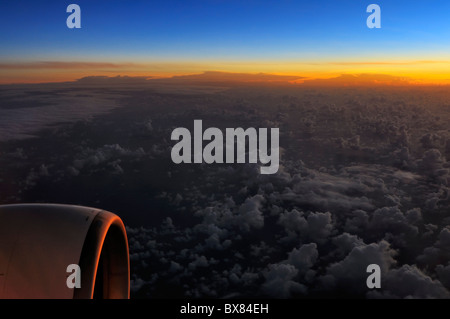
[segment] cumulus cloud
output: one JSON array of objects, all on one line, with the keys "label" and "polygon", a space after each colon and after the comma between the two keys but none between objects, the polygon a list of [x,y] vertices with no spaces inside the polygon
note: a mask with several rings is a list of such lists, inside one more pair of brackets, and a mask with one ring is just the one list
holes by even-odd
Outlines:
[{"label": "cumulus cloud", "polygon": [[425,266],[433,270],[437,265],[445,263],[450,261],[450,226],[446,226],[440,231],[437,239],[435,243],[431,246],[424,249],[422,254],[417,257],[417,261],[419,265]]},{"label": "cumulus cloud", "polygon": [[367,293],[369,298],[393,298],[420,299],[431,298],[436,299],[450,298],[450,292],[443,286],[441,282],[434,280],[425,274],[414,265],[403,265],[402,268],[390,270],[386,275],[382,277],[382,291],[372,291]]},{"label": "cumulus cloud", "polygon": [[333,229],[333,225],[330,212],[322,213],[318,212],[314,213],[312,212],[306,215],[294,209],[291,211],[287,211],[279,215],[278,224],[283,226],[287,234],[285,239],[290,240],[297,240],[297,238],[307,239],[316,242],[321,243],[325,242]]},{"label": "cumulus cloud", "polygon": [[72,165],[68,169],[73,175],[77,175],[82,170],[86,168],[94,169],[101,164],[107,163],[110,168],[112,173],[119,174],[123,173],[122,167],[120,166],[121,158],[129,158],[134,159],[142,157],[146,155],[145,151],[141,147],[134,151],[124,148],[117,144],[113,144],[111,145],[105,145],[99,148],[95,149],[88,148],[83,150],[76,160],[74,160]]},{"label": "cumulus cloud", "polygon": [[230,199],[224,206],[222,202],[218,203],[216,207],[208,207],[196,213],[197,216],[203,216],[203,224],[211,224],[213,223],[218,226],[228,229],[238,228],[243,231],[249,231],[252,229],[258,229],[264,226],[264,215],[261,209],[265,199],[260,195],[256,195],[247,198],[239,207],[236,207],[234,201]]},{"label": "cumulus cloud", "polygon": [[295,248],[291,251],[288,255],[287,263],[293,265],[298,271],[298,275],[301,281],[307,282],[311,282],[314,278],[316,274],[316,271],[312,269],[318,260],[319,255],[316,243],[311,243],[302,245],[299,249]]},{"label": "cumulus cloud", "polygon": [[367,276],[367,265],[376,264],[380,266],[382,278],[396,263],[395,257],[397,253],[385,240],[378,243],[374,243],[367,245],[356,245],[342,261],[334,263],[327,267],[327,273],[320,278],[324,290],[333,290],[335,289],[346,290],[351,293],[364,294],[367,290],[366,282]]},{"label": "cumulus cloud", "polygon": [[355,210],[349,214],[345,222],[344,230],[348,232],[353,234],[357,234],[365,231],[369,224],[369,217],[368,213],[363,210]]},{"label": "cumulus cloud", "polygon": [[364,241],[356,235],[352,235],[348,233],[343,233],[331,239],[333,243],[337,248],[334,252],[335,255],[339,258],[343,258],[346,256],[356,247],[365,245]]},{"label": "cumulus cloud", "polygon": [[298,275],[298,271],[293,265],[287,264],[274,264],[269,266],[269,270],[265,275],[265,281],[262,287],[263,292],[271,297],[278,298],[283,298],[285,299],[297,294],[301,294],[306,292],[306,288],[304,285],[300,284],[293,279]]},{"label": "cumulus cloud", "polygon": [[[418,228],[410,224],[407,218],[397,206],[391,207],[385,207],[378,209],[373,213],[372,218],[370,223],[370,227],[373,231],[385,233],[387,232],[396,233],[403,233],[409,236],[416,236],[418,233]],[[409,214],[415,214],[410,212]],[[415,218],[412,215],[411,218]],[[415,217],[418,218],[418,216]]]}]

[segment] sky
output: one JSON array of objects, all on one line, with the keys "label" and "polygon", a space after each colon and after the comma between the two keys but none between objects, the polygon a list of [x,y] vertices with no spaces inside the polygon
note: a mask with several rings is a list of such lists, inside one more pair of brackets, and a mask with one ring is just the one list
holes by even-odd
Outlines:
[{"label": "sky", "polygon": [[[204,0],[200,1],[88,0],[53,1],[1,0],[0,7],[0,83],[39,82],[72,80],[89,75],[115,76],[119,75],[164,77],[213,71],[291,75],[308,78],[327,78],[347,74],[387,74],[400,77],[407,77],[417,82],[442,83],[450,79],[450,2],[441,0],[426,1],[380,0],[363,1],[345,0],[290,1],[286,0],[269,1],[265,0]],[[369,29],[366,24],[367,16],[366,8],[373,2],[381,7],[381,29]],[[66,7],[73,2],[81,7],[81,29],[68,29]]]}]

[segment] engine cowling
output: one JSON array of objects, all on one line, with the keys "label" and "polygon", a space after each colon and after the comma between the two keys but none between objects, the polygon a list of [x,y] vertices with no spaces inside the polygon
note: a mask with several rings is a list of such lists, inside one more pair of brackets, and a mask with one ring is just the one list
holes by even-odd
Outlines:
[{"label": "engine cowling", "polygon": [[[67,205],[45,204],[22,204],[18,205],[0,205],[0,298],[23,299],[82,299],[97,298],[114,299],[129,298],[130,290],[130,271],[128,241],[124,224],[118,216],[110,212],[95,208]],[[67,280],[70,275],[68,265],[79,265],[81,288],[68,287]]]}]

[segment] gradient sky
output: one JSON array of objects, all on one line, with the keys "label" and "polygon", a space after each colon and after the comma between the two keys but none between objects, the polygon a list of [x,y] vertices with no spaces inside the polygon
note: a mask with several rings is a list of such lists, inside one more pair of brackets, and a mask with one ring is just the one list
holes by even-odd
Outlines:
[{"label": "gradient sky", "polygon": [[[299,1],[207,0],[201,1],[89,0],[53,1],[0,0],[0,83],[75,79],[87,75],[167,75],[197,73],[210,70],[234,72],[262,72],[280,74],[292,74],[309,77],[330,77],[342,74],[379,73],[410,77],[415,80],[432,82],[450,80],[450,2],[442,0],[425,1],[337,0]],[[366,7],[371,3],[379,4],[382,11],[382,29],[368,29]],[[82,13],[82,29],[68,29],[66,7],[72,3],[80,5]]]}]

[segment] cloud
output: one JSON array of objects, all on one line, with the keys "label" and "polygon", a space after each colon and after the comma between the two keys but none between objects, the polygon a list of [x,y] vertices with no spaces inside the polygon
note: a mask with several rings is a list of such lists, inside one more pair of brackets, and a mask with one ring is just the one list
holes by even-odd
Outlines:
[{"label": "cloud", "polygon": [[[116,143],[111,145],[105,145],[96,149],[87,148],[82,151],[73,162],[71,167],[68,168],[73,175],[77,175],[78,172],[86,168],[93,169],[101,165],[103,169],[108,168],[114,174],[122,174],[124,169],[120,166],[121,158],[129,158],[134,159],[143,157],[146,153],[142,148],[132,151],[122,147]],[[107,165],[103,164],[107,163]]]},{"label": "cloud", "polygon": [[321,173],[316,173],[309,178],[303,178],[293,185],[292,189],[287,187],[281,195],[281,199],[287,202],[292,202],[301,205],[311,205],[317,209],[334,211],[339,210],[361,209],[368,210],[372,209],[373,205],[367,197],[363,196],[358,196],[370,191],[370,187],[362,183],[348,179]]},{"label": "cloud", "polygon": [[342,290],[361,295],[367,291],[366,281],[367,277],[367,266],[371,264],[376,264],[380,266],[382,278],[387,273],[390,268],[396,264],[395,256],[398,252],[391,248],[388,242],[383,240],[378,243],[374,243],[367,245],[356,245],[346,257],[342,261],[334,263],[327,267],[326,274],[320,278],[322,285],[325,290]]},{"label": "cloud", "polygon": [[365,231],[369,224],[369,217],[368,213],[363,210],[355,210],[349,214],[345,222],[344,230],[352,234],[357,234],[362,233]]},{"label": "cloud", "polygon": [[296,241],[300,239],[312,241],[318,243],[323,243],[327,240],[333,229],[333,224],[330,212],[323,213],[317,212],[315,213],[311,212],[306,215],[302,212],[295,209],[280,214],[278,221],[278,224],[284,227],[287,234],[282,240],[285,241]]},{"label": "cloud", "polygon": [[188,266],[190,270],[195,270],[196,268],[203,267],[208,267],[209,265],[209,263],[205,256],[201,255],[203,256],[196,256],[196,259],[190,263],[189,264]]},{"label": "cloud", "polygon": [[196,212],[196,215],[203,217],[203,224],[214,224],[220,227],[228,229],[239,229],[242,231],[247,232],[253,229],[261,229],[264,225],[264,215],[261,208],[265,200],[263,196],[259,195],[255,195],[247,198],[245,200],[239,207],[236,207],[234,201],[229,201],[227,206],[220,202],[216,202],[217,207],[207,207],[202,210]]},{"label": "cloud", "polygon": [[170,76],[170,72],[165,77],[159,76],[156,78],[151,73],[157,73],[161,66],[147,64],[121,63],[89,62],[77,62],[44,61],[40,62],[16,63],[0,63],[0,70],[56,70],[80,71],[101,72],[126,72],[133,73],[138,71],[142,73],[143,71],[148,70],[148,75],[134,76],[119,75],[115,76],[102,76],[89,75],[76,80],[75,83],[82,84],[101,84],[105,85],[112,84],[168,84],[187,85],[192,84],[211,85],[215,86],[220,85],[252,85],[256,84],[261,85],[289,85],[293,82],[304,78],[300,76],[280,75],[265,73],[246,73],[207,71],[200,73],[181,75]]},{"label": "cloud", "polygon": [[422,254],[416,258],[418,264],[432,270],[439,264],[444,264],[450,260],[450,226],[446,226],[440,231],[437,239],[433,245],[424,249]]},{"label": "cloud", "polygon": [[429,277],[414,265],[403,265],[402,268],[390,270],[386,275],[382,277],[382,291],[371,291],[366,295],[370,298],[405,298],[410,299],[414,298],[419,299],[431,298],[436,299],[446,299],[450,298],[450,294],[448,290],[446,290],[442,283]]},{"label": "cloud", "polygon": [[254,196],[246,199],[246,201],[240,206],[238,211],[239,213],[239,223],[241,228],[247,231],[251,228],[262,228],[264,225],[264,216],[261,210],[260,210],[262,205],[265,200],[263,196],[259,195]]},{"label": "cloud", "polygon": [[437,265],[436,269],[436,273],[438,276],[440,282],[448,289],[450,288],[450,264],[448,264],[445,266],[441,264],[442,265]]},{"label": "cloud", "polygon": [[301,79],[303,78],[301,76],[297,76],[279,75],[264,73],[241,73],[225,72],[211,71],[207,71],[200,74],[196,74],[179,76],[175,76],[170,79],[173,82],[199,82],[207,84],[216,83],[257,83],[261,84],[265,83],[269,83],[273,84],[280,83],[288,84],[289,82]]},{"label": "cloud", "polygon": [[34,62],[14,63],[0,63],[0,69],[7,70],[22,70],[57,69],[68,69],[68,70],[72,69],[76,70],[81,69],[119,69],[133,67],[139,67],[139,65],[131,63],[116,63],[94,62],[68,61],[66,62],[60,61],[38,61]]},{"label": "cloud", "polygon": [[442,138],[436,134],[432,133],[425,133],[420,139],[421,144],[422,142],[422,147],[426,149],[434,148],[437,146],[437,142]]},{"label": "cloud", "polygon": [[307,230],[308,226],[308,224],[305,217],[304,218],[304,213],[296,210],[297,209],[293,209],[293,210],[285,212],[280,214],[278,222],[280,225],[284,226],[285,230],[288,232],[302,233]]},{"label": "cloud", "polygon": [[[436,101],[431,98],[420,100],[413,90],[380,90],[345,89],[335,96],[335,90],[308,89],[302,90],[232,90],[215,95],[153,94],[131,97],[130,102],[140,101],[145,105],[129,105],[116,114],[109,114],[106,119],[112,125],[116,115],[119,130],[128,134],[115,141],[96,135],[71,135],[71,125],[55,134],[57,140],[76,147],[70,155],[62,158],[57,153],[32,162],[40,143],[20,149],[20,143],[1,154],[5,173],[11,164],[14,172],[24,163],[34,163],[24,169],[20,189],[26,182],[31,187],[22,193],[32,197],[51,183],[67,178],[67,166],[73,175],[100,172],[99,176],[135,173],[122,176],[131,188],[121,187],[123,198],[132,200],[136,208],[128,211],[124,201],[117,202],[110,194],[99,195],[127,219],[137,212],[142,218],[134,223],[147,223],[145,227],[127,227],[130,251],[133,296],[202,297],[289,297],[323,296],[387,298],[446,297],[445,287],[450,286],[450,218],[448,212],[450,191],[443,178],[449,176],[444,141],[449,138],[445,120],[437,124],[433,107]],[[279,172],[270,176],[259,175],[257,165],[203,165],[179,166],[166,163],[172,144],[167,140],[172,128],[197,116],[205,116],[218,126],[238,122],[243,125],[278,125],[287,129],[282,138],[286,147]],[[382,266],[382,291],[369,291],[366,286],[367,264],[376,263]],[[163,171],[158,179],[151,174],[139,174],[140,169],[151,166]],[[76,131],[91,132],[91,123],[84,121]],[[120,78],[90,78],[94,82],[131,80]],[[140,118],[124,122],[122,116],[128,112]],[[87,95],[88,91],[76,89],[68,96]],[[31,90],[26,97],[31,99],[42,96]],[[26,110],[22,114],[39,117],[40,113]],[[436,141],[426,134],[431,132],[440,136]],[[396,276],[409,282],[404,288]],[[52,98],[55,94],[50,90],[42,93]],[[109,98],[94,108],[111,103]],[[90,179],[74,178],[78,184]],[[95,124],[102,124],[104,119],[99,117]],[[165,112],[154,112],[150,105]],[[143,177],[143,183],[131,183]],[[440,131],[433,131],[439,125]]]},{"label": "cloud", "polygon": [[[299,249],[295,248],[290,252],[288,256],[287,263],[294,265],[299,272],[299,275],[304,276],[315,264],[319,256],[318,249],[317,251],[317,246],[315,243],[303,244]],[[312,276],[315,272],[311,273]]]},{"label": "cloud", "polygon": [[326,79],[315,79],[302,81],[304,86],[320,86],[324,87],[343,86],[382,86],[391,85],[402,86],[411,84],[411,80],[405,77],[399,77],[390,75],[382,74],[359,74],[355,75],[351,74],[343,74],[337,77]]},{"label": "cloud", "polygon": [[[14,94],[9,95],[2,100],[0,107],[0,141],[34,137],[39,131],[52,125],[54,128],[57,124],[62,127],[61,123],[68,123],[88,121],[97,115],[103,114],[122,105],[117,98],[119,93],[110,91],[104,92],[94,92],[91,90],[63,90],[55,95],[55,88],[50,87],[44,88],[31,86],[31,89],[26,87],[18,87],[14,90]],[[34,87],[41,94],[35,94]]]},{"label": "cloud", "polygon": [[337,258],[343,258],[346,256],[356,247],[365,245],[364,241],[356,235],[352,235],[348,233],[342,233],[332,239],[332,243],[337,247],[336,251],[332,252],[336,255]]},{"label": "cloud", "polygon": [[428,64],[446,64],[450,63],[450,61],[440,60],[418,60],[414,61],[373,61],[351,62],[338,62],[340,61],[333,62],[329,62],[326,64],[337,65],[351,65],[349,66],[356,65],[407,65]]},{"label": "cloud", "polygon": [[442,168],[443,163],[444,164],[445,160],[442,156],[440,151],[437,149],[428,149],[423,155],[422,159],[418,162],[419,169],[422,169],[426,171],[430,171],[433,172],[438,169]]},{"label": "cloud", "polygon": [[[392,207],[385,207],[378,209],[373,213],[371,221],[369,226],[373,232],[384,233],[382,234],[389,232],[397,234],[402,233],[411,237],[413,236],[417,236],[419,231],[417,227],[410,224],[407,217],[402,213],[398,206]],[[409,218],[415,219],[413,215]],[[413,212],[409,212],[409,214],[413,214]],[[417,215],[416,218],[420,218]]]},{"label": "cloud", "polygon": [[149,76],[123,76],[119,75],[114,77],[104,76],[87,76],[82,78],[75,81],[76,84],[91,85],[123,85],[144,84],[148,84],[149,79],[153,77]]},{"label": "cloud", "polygon": [[298,275],[298,271],[293,265],[287,264],[271,264],[265,276],[265,280],[266,280],[262,286],[262,291],[266,294],[271,297],[283,299],[289,298],[294,294],[304,294],[307,290],[305,286],[293,280]]}]

